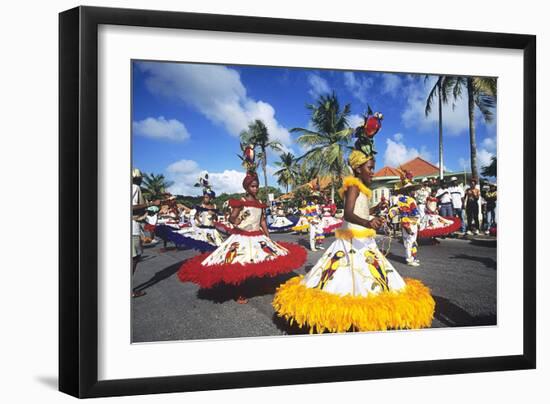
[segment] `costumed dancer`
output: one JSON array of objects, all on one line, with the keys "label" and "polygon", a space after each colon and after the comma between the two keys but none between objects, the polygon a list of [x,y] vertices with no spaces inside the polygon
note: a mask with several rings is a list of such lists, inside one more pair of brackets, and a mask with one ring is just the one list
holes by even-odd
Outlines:
[{"label": "costumed dancer", "polygon": [[217,221],[218,211],[216,205],[213,201],[216,195],[209,184],[208,173],[201,177],[194,186],[203,188],[203,199],[200,205],[195,206],[195,213],[193,223],[192,231],[180,231],[179,233],[186,237],[190,238],[199,243],[206,243],[208,246],[188,242],[188,246],[195,246],[200,250],[208,250],[209,246],[217,247],[221,245],[223,240],[220,234],[213,224]]},{"label": "costumed dancer", "polygon": [[[240,199],[229,200],[229,205],[232,209],[229,221],[235,226],[230,230],[232,234],[213,252],[196,256],[184,262],[178,272],[178,276],[181,281],[190,281],[196,283],[202,288],[209,288],[221,283],[237,285],[249,278],[256,277],[270,277],[293,271],[303,265],[306,259],[307,253],[301,246],[291,243],[277,243],[270,238],[265,219],[265,205],[256,198],[259,187],[259,181],[255,169],[253,146],[243,147],[244,157],[241,157],[247,172],[242,184],[246,194]],[[238,303],[246,303],[246,299],[238,299]]]},{"label": "costumed dancer", "polygon": [[307,203],[304,199],[304,201],[302,201],[302,205],[299,209],[300,216],[299,219],[294,227],[292,227],[292,231],[299,233],[304,233],[308,231],[309,229],[309,222],[306,214],[307,212]]},{"label": "costumed dancer", "polygon": [[321,217],[321,213],[316,199],[318,194],[312,194],[311,196],[312,200],[309,201],[306,207],[305,212],[306,217],[308,221],[310,251],[316,251],[319,249],[325,249],[322,245],[325,237],[322,224]]},{"label": "costumed dancer", "polygon": [[412,172],[404,171],[401,177],[401,183],[396,184],[396,191],[398,192],[397,201],[397,205],[390,209],[388,217],[392,218],[397,215],[399,216],[403,242],[406,250],[406,261],[409,266],[419,266],[420,262],[417,256],[418,250],[417,235],[418,237],[418,222],[420,215],[415,200],[412,196],[417,186],[412,180]]},{"label": "costumed dancer", "polygon": [[379,250],[375,240],[376,230],[384,224],[384,218],[372,218],[369,211],[369,200],[372,192],[367,186],[371,182],[375,165],[372,138],[376,132],[370,131],[369,119],[381,120],[381,113],[367,117],[364,130],[349,158],[349,164],[352,168],[354,176],[345,178],[340,193],[345,200],[344,215],[345,221],[343,228],[336,230],[336,239],[306,276],[294,277],[279,287],[274,297],[273,306],[279,316],[312,332],[326,332],[369,331],[393,329],[411,329],[431,326],[435,304],[428,288],[418,280],[402,278]]},{"label": "costumed dancer", "polygon": [[438,199],[434,197],[430,196],[426,198],[425,214],[420,219],[419,224],[418,239],[438,237],[447,235],[459,230],[461,226],[461,219],[457,217],[452,217],[444,218],[438,214],[437,205]]},{"label": "costumed dancer", "polygon": [[203,188],[203,199],[200,205],[194,206],[195,213],[191,222],[191,226],[186,226],[179,229],[175,230],[168,226],[157,226],[156,230],[156,234],[165,241],[165,246],[168,241],[173,243],[178,247],[184,247],[196,249],[200,251],[211,251],[218,247],[223,241],[222,237],[214,225],[217,215],[217,209],[213,201],[215,197],[215,193],[211,188],[208,181],[208,174],[206,173],[204,177],[200,177],[195,186]]},{"label": "costumed dancer", "polygon": [[274,210],[274,216],[273,214],[274,219],[272,223],[268,227],[269,231],[274,232],[283,232],[290,231],[292,227],[296,225],[286,217],[284,210],[279,201]]},{"label": "costumed dancer", "polygon": [[322,213],[321,222],[321,226],[325,235],[333,233],[336,229],[342,226],[343,220],[335,218],[334,215],[336,211],[336,206],[332,200],[330,204],[326,204],[321,207]]}]

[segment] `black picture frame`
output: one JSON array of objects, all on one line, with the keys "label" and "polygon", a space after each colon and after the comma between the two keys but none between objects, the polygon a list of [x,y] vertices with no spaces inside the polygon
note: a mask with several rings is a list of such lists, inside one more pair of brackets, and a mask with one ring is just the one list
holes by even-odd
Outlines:
[{"label": "black picture frame", "polygon": [[[59,211],[59,390],[79,398],[128,395],[345,381],[525,369],[536,368],[536,208],[536,156],[536,36],[526,35],[329,22],[144,10],[78,7],[59,14]],[[430,44],[518,49],[523,51],[524,68],[523,87],[523,148],[524,206],[530,206],[523,213],[523,279],[523,351],[522,355],[342,366],[193,375],[98,381],[98,241],[98,104],[98,28],[100,24],[315,37]]]}]

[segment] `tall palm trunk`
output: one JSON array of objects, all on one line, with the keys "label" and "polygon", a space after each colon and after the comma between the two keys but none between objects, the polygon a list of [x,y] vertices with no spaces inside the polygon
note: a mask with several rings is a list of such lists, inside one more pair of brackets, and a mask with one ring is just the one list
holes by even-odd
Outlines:
[{"label": "tall palm trunk", "polygon": [[266,192],[266,194],[268,190],[267,173],[267,159],[266,148],[264,147],[262,147],[263,159],[262,163],[262,167],[264,175],[264,181]]},{"label": "tall palm trunk", "polygon": [[443,180],[443,138],[442,115],[442,108],[441,85],[441,81],[439,81],[438,86],[438,90],[439,124],[439,178]]},{"label": "tall palm trunk", "polygon": [[468,104],[469,123],[470,139],[470,150],[471,172],[473,178],[478,178],[477,155],[477,150],[476,141],[474,109],[475,108],[474,97],[473,78],[469,77],[467,80]]},{"label": "tall palm trunk", "polygon": [[335,184],[334,186],[335,181],[335,177],[333,176],[331,176],[331,202],[334,201],[335,195]]}]

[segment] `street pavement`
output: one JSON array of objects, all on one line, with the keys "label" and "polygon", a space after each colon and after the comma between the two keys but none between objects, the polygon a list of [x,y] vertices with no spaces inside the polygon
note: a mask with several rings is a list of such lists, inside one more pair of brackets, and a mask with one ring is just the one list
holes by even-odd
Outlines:
[{"label": "street pavement", "polygon": [[[176,275],[182,261],[197,254],[195,250],[175,249],[161,252],[162,241],[157,246],[144,249],[144,254],[133,278],[133,287],[146,292],[145,296],[132,299],[132,342],[141,342],[265,336],[305,333],[301,328],[291,327],[283,320],[276,316],[271,304],[276,288],[290,278],[299,274],[305,274],[320,258],[323,251],[312,252],[308,250],[308,259],[303,267],[291,273],[272,278],[250,279],[238,287],[221,285],[208,290],[200,290],[196,284],[180,282]],[[439,244],[420,244],[418,256],[422,266],[412,267],[405,265],[405,251],[399,239],[394,239],[387,257],[402,277],[419,279],[430,288],[436,303],[435,317],[431,327],[483,326],[496,325],[497,268],[495,239],[480,237],[476,240],[452,239],[439,239]],[[273,234],[274,240],[297,242],[307,248],[306,236],[290,234]],[[250,300],[247,304],[239,304],[233,299],[242,294]],[[334,236],[325,239],[325,247],[334,241]]]}]

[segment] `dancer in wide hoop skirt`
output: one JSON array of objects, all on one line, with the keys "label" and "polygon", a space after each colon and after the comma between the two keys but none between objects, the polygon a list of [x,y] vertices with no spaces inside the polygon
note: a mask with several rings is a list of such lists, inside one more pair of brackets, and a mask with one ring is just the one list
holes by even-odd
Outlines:
[{"label": "dancer in wide hoop skirt", "polygon": [[202,288],[210,288],[219,283],[231,284],[236,285],[251,277],[270,277],[293,271],[303,265],[306,259],[306,252],[301,246],[291,243],[277,243],[270,238],[266,223],[264,210],[266,206],[256,198],[259,187],[259,181],[255,169],[253,157],[253,146],[247,146],[244,150],[243,162],[248,171],[243,183],[246,194],[243,198],[230,200],[231,213],[229,221],[235,226],[227,230],[232,234],[212,253],[202,254],[190,259],[183,263],[178,273],[180,281],[190,281],[196,283]]},{"label": "dancer in wide hoop skirt", "polygon": [[429,327],[433,318],[435,303],[428,288],[418,280],[402,278],[391,264],[379,250],[375,241],[376,229],[383,225],[384,219],[371,217],[369,210],[371,192],[367,187],[374,173],[374,156],[372,137],[367,134],[367,122],[365,122],[366,139],[361,136],[348,160],[355,176],[345,178],[340,192],[345,201],[345,221],[343,227],[335,232],[337,238],[307,275],[294,277],[279,287],[274,298],[273,305],[278,315],[312,332],[332,332],[365,331]]}]

